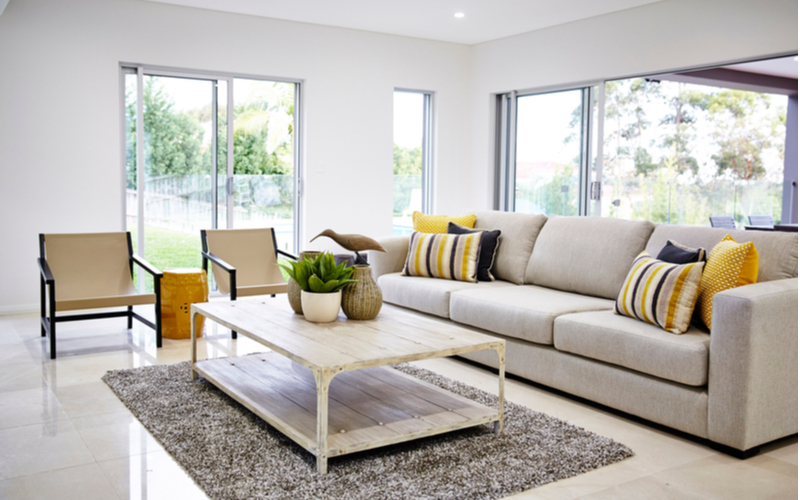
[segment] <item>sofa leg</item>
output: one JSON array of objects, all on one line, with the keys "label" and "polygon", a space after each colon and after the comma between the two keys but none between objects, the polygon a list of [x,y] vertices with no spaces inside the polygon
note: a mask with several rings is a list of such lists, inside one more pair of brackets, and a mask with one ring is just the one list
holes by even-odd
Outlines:
[{"label": "sofa leg", "polygon": [[712,442],[710,446],[711,448],[741,460],[745,460],[750,458],[756,455],[760,452],[760,445],[746,450],[741,450],[717,443]]}]

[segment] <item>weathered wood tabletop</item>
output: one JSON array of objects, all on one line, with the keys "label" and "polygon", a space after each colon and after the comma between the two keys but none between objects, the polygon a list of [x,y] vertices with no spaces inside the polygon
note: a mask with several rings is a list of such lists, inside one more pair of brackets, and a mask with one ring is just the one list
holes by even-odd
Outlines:
[{"label": "weathered wood tabletop", "polygon": [[[492,422],[498,434],[503,431],[505,341],[446,322],[387,306],[374,321],[350,321],[340,315],[336,322],[321,324],[307,322],[302,315],[295,315],[282,300],[255,298],[245,300],[192,304],[192,328],[191,377],[196,380],[198,373],[316,456],[319,473],[326,474],[328,457],[355,452]],[[495,350],[499,358],[499,409],[489,408],[385,366],[400,363],[455,355],[481,350]],[[197,314],[217,322],[267,347],[274,352],[245,356],[197,361]]]}]

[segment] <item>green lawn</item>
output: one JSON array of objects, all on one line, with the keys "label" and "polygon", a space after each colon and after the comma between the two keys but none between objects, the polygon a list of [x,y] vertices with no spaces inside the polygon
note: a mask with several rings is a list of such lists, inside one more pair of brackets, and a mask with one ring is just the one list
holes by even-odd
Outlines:
[{"label": "green lawn", "polygon": [[[199,233],[195,235],[183,233],[161,228],[147,227],[146,231],[145,246],[145,259],[160,270],[179,267],[201,268],[202,264],[201,253],[201,245]],[[153,280],[151,276],[145,273],[145,289],[151,294],[153,290]],[[131,230],[134,252],[137,252],[137,232],[135,228]]]}]

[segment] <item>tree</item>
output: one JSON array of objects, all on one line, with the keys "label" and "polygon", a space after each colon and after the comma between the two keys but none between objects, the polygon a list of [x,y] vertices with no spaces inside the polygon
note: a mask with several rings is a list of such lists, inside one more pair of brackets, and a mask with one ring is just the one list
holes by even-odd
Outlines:
[{"label": "tree", "polygon": [[696,175],[699,170],[699,164],[693,153],[693,147],[696,137],[695,125],[697,121],[694,112],[699,109],[703,109],[708,95],[695,91],[687,90],[683,83],[677,83],[677,93],[667,100],[672,111],[661,119],[661,125],[672,127],[663,136],[663,146],[669,150],[669,154],[662,159],[662,163],[671,162],[680,174],[689,171]]},{"label": "tree", "polygon": [[396,216],[400,216],[403,212],[409,208],[412,190],[421,181],[422,167],[422,158],[421,147],[411,148],[402,147],[394,143],[393,152],[393,172],[395,176],[393,186],[393,211]]},{"label": "tree", "polygon": [[[712,157],[717,167],[717,172],[720,176],[730,173],[735,179],[746,180],[757,180],[767,173],[763,163],[762,151],[771,146],[778,133],[779,128],[771,118],[758,116],[758,108],[769,108],[770,102],[767,95],[736,90],[724,90],[708,96],[704,104],[716,126],[713,134],[718,150]],[[785,124],[785,114],[783,118]]]},{"label": "tree", "polygon": [[393,151],[393,163],[394,167],[393,171],[395,175],[422,175],[422,159],[420,147],[412,148],[407,148],[394,144]]},{"label": "tree", "polygon": [[[204,130],[197,120],[188,114],[175,110],[173,102],[154,78],[146,78],[143,90],[143,115],[145,135],[143,146],[148,177],[172,174],[196,174],[210,171],[210,152],[202,146]],[[128,165],[136,165],[136,103],[132,90],[126,95],[127,127],[127,151]],[[127,188],[136,189],[136,168],[128,168]]]}]

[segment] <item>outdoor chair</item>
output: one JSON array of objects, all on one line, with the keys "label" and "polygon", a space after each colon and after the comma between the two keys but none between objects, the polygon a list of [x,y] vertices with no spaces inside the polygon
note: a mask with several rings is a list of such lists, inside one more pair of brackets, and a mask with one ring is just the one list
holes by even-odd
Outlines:
[{"label": "outdoor chair", "polygon": [[735,221],[733,216],[709,216],[711,227],[719,228],[732,229],[736,229]]},{"label": "outdoor chair", "polygon": [[770,228],[774,228],[774,218],[770,215],[751,215],[748,217],[750,226],[760,226]]},{"label": "outdoor chair", "polygon": [[[50,359],[56,359],[56,324],[61,322],[122,317],[128,317],[128,329],[132,328],[134,318],[155,330],[157,347],[162,347],[160,281],[162,273],[132,251],[131,236],[129,232],[58,234],[39,234],[40,256],[37,260],[40,269],[41,307],[41,337],[49,336]],[[135,291],[132,277],[134,262],[154,277],[155,293],[140,294]],[[61,316],[57,316],[56,312],[106,308],[110,307],[127,307],[127,311],[119,311]],[[133,311],[133,306],[155,304],[155,324]]]},{"label": "outdoor chair", "polygon": [[[230,298],[233,302],[239,297],[261,295],[272,295],[288,292],[288,285],[276,263],[279,253],[294,260],[298,258],[278,249],[273,227],[257,229],[235,229],[201,230],[203,269],[208,273],[208,262],[212,263],[213,274],[218,290],[223,294],[230,294]],[[232,338],[237,338],[236,332],[232,330]]]}]

